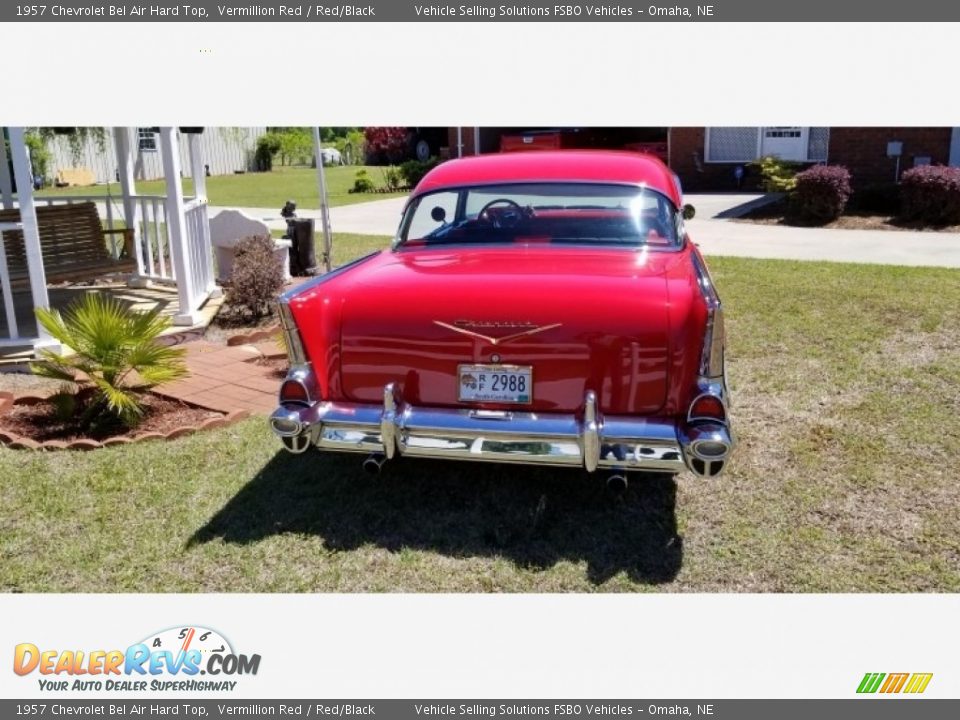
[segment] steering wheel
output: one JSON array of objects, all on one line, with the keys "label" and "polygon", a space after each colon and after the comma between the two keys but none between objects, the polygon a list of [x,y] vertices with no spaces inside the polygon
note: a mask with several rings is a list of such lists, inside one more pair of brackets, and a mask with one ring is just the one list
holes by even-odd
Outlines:
[{"label": "steering wheel", "polygon": [[[526,213],[522,206],[512,199],[506,198],[497,198],[484,205],[477,215],[478,221],[491,224],[495,228],[499,229],[516,227],[524,218]],[[492,212],[495,206],[502,203],[505,207]]]}]

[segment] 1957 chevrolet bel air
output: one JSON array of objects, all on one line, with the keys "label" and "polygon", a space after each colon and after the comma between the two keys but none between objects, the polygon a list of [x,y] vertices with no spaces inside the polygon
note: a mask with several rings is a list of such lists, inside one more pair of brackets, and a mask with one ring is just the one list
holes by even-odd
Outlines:
[{"label": "1957 chevrolet bel air", "polygon": [[300,453],[310,449],[364,453],[366,469],[376,473],[387,459],[408,456],[579,467],[606,472],[611,483],[624,483],[628,470],[718,476],[735,444],[728,420],[722,306],[701,255],[686,233],[684,220],[692,215],[673,173],[656,158],[627,152],[567,151],[480,156],[443,163],[428,173],[412,192],[391,248],[362,258],[293,289],[281,297],[279,307],[292,365],[269,423],[288,451]]}]

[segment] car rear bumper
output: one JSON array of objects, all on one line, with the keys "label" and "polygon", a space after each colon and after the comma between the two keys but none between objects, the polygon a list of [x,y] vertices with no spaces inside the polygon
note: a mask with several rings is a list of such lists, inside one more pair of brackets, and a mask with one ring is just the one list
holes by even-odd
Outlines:
[{"label": "car rear bumper", "polygon": [[677,473],[687,468],[699,476],[714,477],[722,471],[735,442],[726,424],[703,422],[692,425],[667,417],[600,416],[594,394],[588,391],[581,414],[552,414],[511,411],[491,412],[478,410],[416,407],[399,401],[392,384],[385,387],[383,405],[329,402],[281,405],[270,417],[270,426],[290,452],[301,453],[312,447],[322,450],[404,456],[543,465],[583,467],[589,471],[604,469]]}]

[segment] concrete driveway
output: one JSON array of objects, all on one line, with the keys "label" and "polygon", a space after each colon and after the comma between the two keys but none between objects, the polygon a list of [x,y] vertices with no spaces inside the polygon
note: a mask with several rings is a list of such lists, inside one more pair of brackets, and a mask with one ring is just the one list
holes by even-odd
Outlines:
[{"label": "concrete driveway", "polygon": [[[738,193],[734,194],[688,194],[685,199],[697,209],[696,217],[687,223],[691,237],[707,255],[711,255],[922,266],[960,267],[960,234],[933,232],[804,228],[736,222],[730,219],[760,202],[764,196],[757,194]],[[334,232],[392,236],[398,225],[405,197],[330,208],[330,221]],[[265,220],[271,228],[284,229],[285,225],[276,209],[240,208],[251,215]],[[299,210],[300,217],[319,217],[319,210]],[[221,209],[211,207],[211,215]]]}]

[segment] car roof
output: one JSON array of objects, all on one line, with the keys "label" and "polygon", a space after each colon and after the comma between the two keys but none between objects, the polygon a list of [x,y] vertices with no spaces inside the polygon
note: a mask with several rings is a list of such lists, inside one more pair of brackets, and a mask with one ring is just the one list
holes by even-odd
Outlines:
[{"label": "car roof", "polygon": [[412,193],[412,198],[427,192],[449,187],[517,182],[604,182],[616,184],[645,185],[665,194],[678,208],[682,202],[674,174],[662,161],[651,155],[626,151],[569,150],[565,151],[533,151],[480,155],[443,162],[425,175]]}]

